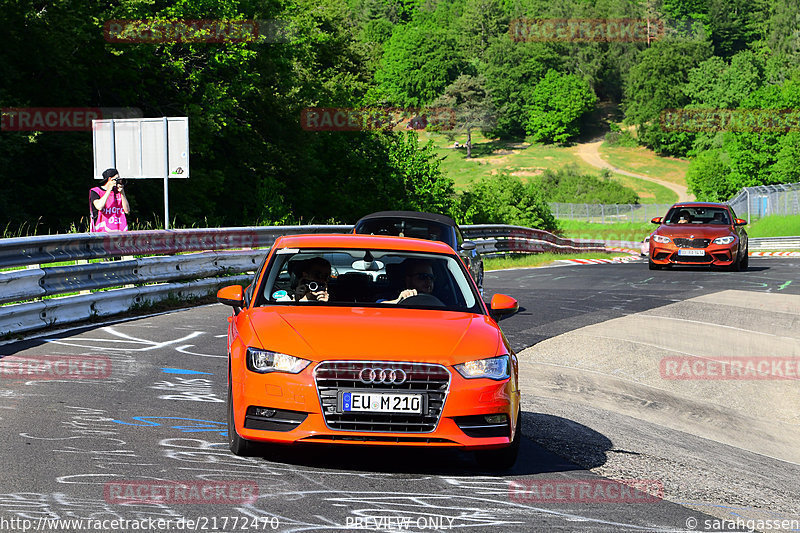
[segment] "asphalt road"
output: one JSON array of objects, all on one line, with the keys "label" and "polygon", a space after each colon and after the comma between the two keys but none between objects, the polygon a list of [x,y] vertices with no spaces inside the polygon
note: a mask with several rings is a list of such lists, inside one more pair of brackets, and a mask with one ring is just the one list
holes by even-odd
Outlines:
[{"label": "asphalt road", "polygon": [[[273,452],[264,458],[238,458],[228,452],[225,442],[225,339],[227,307],[212,305],[1,345],[2,356],[54,358],[77,357],[109,364],[89,380],[46,380],[0,375],[0,427],[3,467],[0,471],[0,530],[70,531],[126,528],[103,520],[146,520],[127,524],[129,530],[192,530],[329,531],[362,529],[393,531],[469,530],[474,531],[656,531],[737,530],[728,523],[721,529],[713,516],[671,501],[644,499],[636,492],[628,500],[584,501],[577,497],[533,498],[531,488],[575,487],[579,481],[603,488],[603,477],[571,461],[570,449],[547,449],[526,437],[516,467],[509,472],[483,472],[468,454],[421,450],[314,446]],[[522,311],[500,323],[517,351],[576,329],[728,288],[799,294],[798,259],[752,259],[749,272],[737,273],[680,270],[649,272],[644,264],[591,265],[487,273],[486,290],[509,293],[520,299]],[[119,492],[138,483],[179,482],[202,489],[215,482],[229,491],[192,503],[175,496],[169,502],[120,503]],[[524,409],[525,424],[542,425],[548,415],[538,407]],[[45,519],[81,519],[80,524],[50,523]],[[514,491],[515,484],[527,487],[528,492]],[[251,492],[234,493],[242,485]],[[241,497],[253,493],[254,501]]]}]

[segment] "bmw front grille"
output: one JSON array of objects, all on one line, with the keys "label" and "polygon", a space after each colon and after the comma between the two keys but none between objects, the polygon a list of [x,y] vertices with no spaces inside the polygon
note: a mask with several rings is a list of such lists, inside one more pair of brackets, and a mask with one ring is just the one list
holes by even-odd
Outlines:
[{"label": "bmw front grille", "polygon": [[[450,372],[443,366],[438,364],[376,361],[328,361],[318,365],[315,370],[315,380],[325,422],[330,429],[352,431],[423,433],[434,431],[442,413],[450,382]],[[377,413],[356,412],[348,413],[338,412],[338,391],[354,389],[378,392],[424,393],[427,398],[426,410],[421,414]]]}]

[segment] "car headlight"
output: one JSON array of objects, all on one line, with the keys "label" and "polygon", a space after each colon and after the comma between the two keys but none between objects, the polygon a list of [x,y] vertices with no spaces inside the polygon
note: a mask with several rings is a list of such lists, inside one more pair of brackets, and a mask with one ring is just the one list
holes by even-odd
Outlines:
[{"label": "car headlight", "polygon": [[471,361],[456,365],[455,368],[463,377],[468,379],[481,378],[486,378],[498,380],[504,379],[509,377],[509,355],[505,355],[497,357]]},{"label": "car headlight", "polygon": [[281,353],[249,347],[248,347],[246,356],[247,360],[247,366],[249,370],[260,373],[281,372],[296,374],[300,372],[310,364],[310,361],[304,359]]},{"label": "car headlight", "polygon": [[724,237],[720,237],[713,240],[713,244],[723,245],[732,243],[735,239],[735,237],[733,236],[726,236]]},{"label": "car headlight", "polygon": [[652,240],[658,243],[660,243],[665,244],[670,242],[670,239],[667,237],[659,235],[652,235]]}]

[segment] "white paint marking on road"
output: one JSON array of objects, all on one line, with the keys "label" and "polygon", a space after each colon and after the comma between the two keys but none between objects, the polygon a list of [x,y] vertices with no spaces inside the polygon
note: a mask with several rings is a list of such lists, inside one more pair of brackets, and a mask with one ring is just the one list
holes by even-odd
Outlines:
[{"label": "white paint marking on road", "polygon": [[188,351],[188,348],[194,347],[194,345],[189,344],[176,347],[175,350],[179,352],[184,354],[203,357],[218,358],[226,358],[227,360],[227,355],[209,354],[204,354],[193,352]]},{"label": "white paint marking on road", "polygon": [[87,339],[79,338],[79,340],[83,341],[128,343],[132,344],[145,345],[141,348],[136,348],[105,346],[94,346],[69,342],[58,339],[44,339],[49,343],[78,347],[94,349],[101,349],[105,351],[134,351],[139,352],[157,350],[165,347],[192,339],[205,333],[201,331],[195,331],[190,334],[180,338],[169,341],[161,342],[152,341],[135,337],[118,331],[111,327],[104,327],[100,329],[116,337],[111,339],[91,338]]}]

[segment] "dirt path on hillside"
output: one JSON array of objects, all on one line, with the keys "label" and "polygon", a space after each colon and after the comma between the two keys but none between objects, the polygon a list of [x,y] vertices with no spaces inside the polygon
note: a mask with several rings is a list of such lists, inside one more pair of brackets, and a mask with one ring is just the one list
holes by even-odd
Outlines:
[{"label": "dirt path on hillside", "polygon": [[604,140],[600,139],[585,143],[579,143],[577,146],[577,153],[587,163],[595,167],[603,169],[608,169],[614,172],[639,179],[649,181],[664,186],[677,193],[679,202],[693,200],[694,198],[688,192],[687,187],[666,181],[661,180],[644,175],[634,173],[620,169],[611,165],[602,158],[599,152],[599,148]]}]

